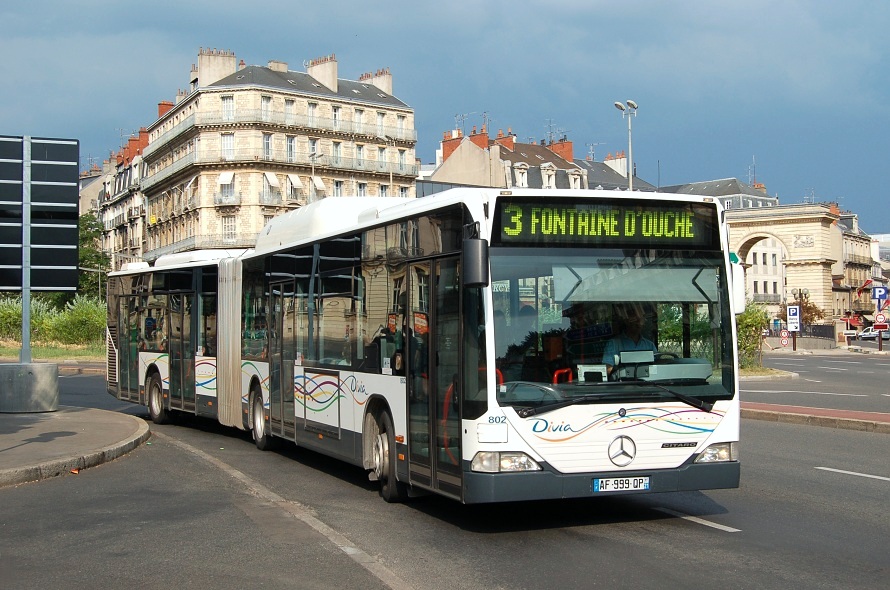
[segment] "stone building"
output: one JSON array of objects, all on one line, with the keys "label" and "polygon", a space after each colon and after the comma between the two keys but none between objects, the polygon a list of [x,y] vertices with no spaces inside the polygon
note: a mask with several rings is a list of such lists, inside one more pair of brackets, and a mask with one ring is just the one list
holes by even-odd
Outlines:
[{"label": "stone building", "polygon": [[350,81],[338,78],[337,59],[332,55],[309,61],[306,72],[291,71],[285,62],[271,61],[265,66],[247,66],[230,51],[202,49],[190,72],[188,90],[179,92],[175,102],[160,102],[157,120],[147,128],[149,145],[144,149],[141,188],[146,204],[146,227],[145,259],[151,261],[164,254],[199,248],[252,247],[261,228],[274,216],[315,199],[348,195],[413,197],[417,166],[415,160],[414,110],[392,95],[392,74],[385,68]]}]

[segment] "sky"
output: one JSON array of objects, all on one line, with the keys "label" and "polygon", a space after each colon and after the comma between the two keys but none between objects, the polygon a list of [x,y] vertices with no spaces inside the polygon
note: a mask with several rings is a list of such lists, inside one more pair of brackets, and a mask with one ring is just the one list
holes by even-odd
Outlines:
[{"label": "sky", "polygon": [[578,158],[592,153],[596,161],[628,148],[627,122],[612,103],[631,99],[640,106],[632,123],[633,158],[638,176],[657,187],[726,178],[760,182],[784,204],[831,201],[859,215],[861,228],[868,233],[890,233],[890,199],[883,183],[890,141],[890,3],[859,0],[638,0],[631,2],[592,0],[394,0],[389,2],[269,0],[254,4],[230,0],[204,0],[136,2],[125,0],[34,0],[1,3],[0,21],[0,134],[80,139],[82,169],[108,158],[135,132],[157,120],[157,104],[187,88],[190,69],[202,47],[231,50],[250,66],[280,59],[299,72],[309,59],[336,54],[339,78],[356,79],[363,73],[389,67],[393,77],[393,94],[414,109],[418,140],[415,152],[422,163],[433,163],[443,132],[460,127],[466,132],[487,122],[492,134],[509,128],[523,141],[568,137]]}]

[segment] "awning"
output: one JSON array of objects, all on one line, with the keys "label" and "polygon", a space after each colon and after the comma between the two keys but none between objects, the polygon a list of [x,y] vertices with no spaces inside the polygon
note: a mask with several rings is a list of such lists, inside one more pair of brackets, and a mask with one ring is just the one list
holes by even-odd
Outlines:
[{"label": "awning", "polygon": [[232,184],[234,175],[234,172],[221,172],[219,176],[218,185],[225,185]]},{"label": "awning", "polygon": [[197,177],[197,175],[191,178],[185,186],[183,190],[184,193],[187,193],[189,191]]},{"label": "awning", "polygon": [[267,180],[270,186],[278,188],[280,187],[279,182],[277,177],[274,173],[268,172],[264,172],[265,177]]},{"label": "awning", "polygon": [[297,189],[302,189],[303,185],[298,175],[296,174],[288,174],[287,176],[290,181],[292,186]]},{"label": "awning", "polygon": [[312,181],[318,191],[325,191],[326,189],[321,177],[317,176],[313,176]]}]

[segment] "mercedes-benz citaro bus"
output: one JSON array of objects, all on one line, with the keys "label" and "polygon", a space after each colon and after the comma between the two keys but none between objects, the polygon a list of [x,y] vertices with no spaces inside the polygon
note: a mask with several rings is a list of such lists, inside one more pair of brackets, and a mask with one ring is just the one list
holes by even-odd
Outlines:
[{"label": "mercedes-benz citaro bus", "polygon": [[284,440],[366,469],[387,502],[427,493],[441,494],[467,504],[739,487],[740,408],[735,316],[745,305],[741,267],[730,262],[723,208],[714,198],[623,191],[460,188],[419,199],[360,197],[328,197],[272,219],[249,250],[204,250],[161,256],[152,266],[138,262],[110,275],[108,318],[108,390],[115,397],[147,405],[152,419],[160,424],[181,411],[252,432],[257,446],[265,450]]}]

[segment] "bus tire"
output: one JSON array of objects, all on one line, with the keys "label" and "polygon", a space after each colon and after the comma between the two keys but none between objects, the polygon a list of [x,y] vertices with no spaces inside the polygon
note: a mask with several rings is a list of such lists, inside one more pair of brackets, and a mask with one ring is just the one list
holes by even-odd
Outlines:
[{"label": "bus tire", "polygon": [[157,373],[152,373],[148,378],[146,382],[147,401],[150,418],[156,424],[167,424],[170,420],[170,415],[168,411],[164,406],[163,390],[160,378]]},{"label": "bus tire", "polygon": [[251,414],[252,418],[252,435],[257,448],[262,451],[271,450],[274,445],[274,440],[267,428],[263,404],[263,400],[261,392],[255,392],[252,396],[252,410]]},{"label": "bus tire", "polygon": [[393,503],[403,502],[408,499],[407,485],[396,478],[396,451],[394,431],[391,416],[384,410],[380,415],[378,421],[378,431],[373,446],[373,466],[375,474],[381,485],[380,494],[386,502]]}]

